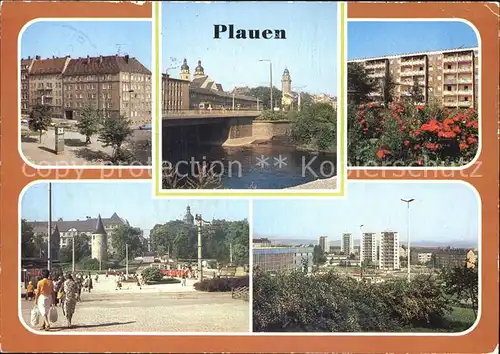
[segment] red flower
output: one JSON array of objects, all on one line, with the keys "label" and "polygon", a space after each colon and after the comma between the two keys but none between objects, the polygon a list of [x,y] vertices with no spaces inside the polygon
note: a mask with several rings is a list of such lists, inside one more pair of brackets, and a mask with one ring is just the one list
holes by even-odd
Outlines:
[{"label": "red flower", "polygon": [[425,105],[418,105],[416,106],[417,110],[421,110],[425,108]]},{"label": "red flower", "polygon": [[473,137],[468,137],[467,140],[467,144],[472,145],[472,144],[477,143],[477,139]]},{"label": "red flower", "polygon": [[407,140],[405,140],[404,143],[405,146],[409,146],[410,144],[411,143]]},{"label": "red flower", "polygon": [[417,161],[418,165],[422,165],[423,163],[422,159],[420,159]]},{"label": "red flower", "polygon": [[460,127],[456,126],[453,128],[453,132],[458,133],[456,134],[461,133],[461,131]]},{"label": "red flower", "polygon": [[373,106],[373,104],[372,103],[368,103],[367,106],[368,108],[372,108]]},{"label": "red flower", "polygon": [[459,144],[459,146],[460,150],[464,150],[468,148],[469,147],[466,143],[462,142]]},{"label": "red flower", "polygon": [[415,151],[416,150],[422,149],[421,148],[420,144],[416,144],[414,147]]}]

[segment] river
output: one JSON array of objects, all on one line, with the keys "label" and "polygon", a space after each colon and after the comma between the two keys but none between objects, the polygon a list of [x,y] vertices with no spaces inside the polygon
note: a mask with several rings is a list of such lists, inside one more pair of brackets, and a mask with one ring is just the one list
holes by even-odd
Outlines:
[{"label": "river", "polygon": [[332,177],[336,175],[336,155],[332,153],[313,153],[299,150],[289,142],[287,138],[282,138],[242,147],[198,146],[180,154],[177,148],[177,158],[164,153],[164,161],[168,161],[180,173],[185,173],[189,174],[193,171],[192,167],[199,163],[208,162],[212,163],[216,172],[222,176],[222,188],[227,189],[279,189],[292,187],[319,179]]}]

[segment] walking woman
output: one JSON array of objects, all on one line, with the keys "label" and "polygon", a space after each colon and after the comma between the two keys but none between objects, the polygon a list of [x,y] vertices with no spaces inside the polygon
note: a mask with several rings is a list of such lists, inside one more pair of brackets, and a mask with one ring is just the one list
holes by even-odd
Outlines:
[{"label": "walking woman", "polygon": [[54,293],[54,287],[53,282],[49,278],[50,273],[49,270],[44,270],[42,274],[42,278],[37,284],[37,291],[35,297],[35,304],[38,308],[43,320],[42,330],[50,330],[50,323],[48,317],[49,312],[51,307],[55,304]]},{"label": "walking woman", "polygon": [[67,327],[71,329],[71,324],[73,315],[75,311],[78,295],[78,285],[76,281],[75,281],[70,273],[66,274],[66,279],[63,285],[63,302],[62,306],[67,320]]}]

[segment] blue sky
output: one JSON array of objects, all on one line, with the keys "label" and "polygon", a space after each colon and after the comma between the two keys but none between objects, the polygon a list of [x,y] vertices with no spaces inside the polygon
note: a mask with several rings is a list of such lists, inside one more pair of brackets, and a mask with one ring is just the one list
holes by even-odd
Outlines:
[{"label": "blue sky", "polygon": [[136,58],[146,67],[151,69],[152,57],[151,53],[152,31],[151,21],[39,21],[26,28],[21,40],[21,55],[24,59],[29,56],[34,57],[39,54],[42,58],[57,56],[69,55],[73,57],[80,57],[118,54],[118,47],[122,55],[128,54]]},{"label": "blue sky", "polygon": [[400,22],[376,21],[363,22],[349,21],[347,34],[348,38],[348,60],[400,54],[411,52],[436,51],[461,47],[473,47],[478,46],[478,39],[473,29],[468,24],[461,22],[442,22],[432,21],[416,22],[404,21]]},{"label": "blue sky", "polygon": [[355,238],[360,238],[360,225],[364,225],[363,232],[373,232],[394,231],[399,232],[402,241],[406,243],[406,204],[399,199],[416,199],[411,204],[411,239],[415,241],[464,241],[477,242],[478,232],[477,200],[474,190],[463,184],[451,183],[384,183],[348,183],[346,199],[326,200],[254,200],[254,233],[259,236],[292,239],[316,239],[322,235],[328,236],[330,241],[339,240],[342,233],[347,232],[353,233]]},{"label": "blue sky", "polygon": [[[314,3],[296,2],[292,4],[285,2],[257,2],[186,3],[162,2],[163,51],[162,58],[163,72],[186,58],[192,73],[200,59],[207,75],[223,85],[224,90],[229,91],[236,86],[269,86],[269,63],[258,62],[259,59],[270,59],[273,64],[273,84],[281,90],[281,76],[286,66],[289,70],[292,80],[292,86],[308,86],[302,89],[312,93],[327,93],[335,96],[337,88],[337,3]],[[285,29],[287,40],[248,40],[213,39],[214,24],[234,24],[235,29]],[[170,70],[169,74],[177,78],[179,70]]]},{"label": "blue sky", "polygon": [[[61,219],[68,220],[84,219],[88,216],[95,217],[100,213],[102,217],[110,217],[115,211],[119,216],[128,220],[132,226],[142,228],[147,236],[150,230],[156,223],[163,223],[173,220],[182,219],[186,211],[186,207],[190,205],[192,215],[201,214],[205,220],[217,219],[236,220],[248,219],[249,209],[249,204],[247,200],[227,200],[206,199],[202,200],[160,199],[152,199],[151,194],[151,184],[142,182],[87,182],[69,183],[60,182],[52,184],[52,208],[53,220]],[[48,183],[39,183],[31,186],[26,191],[22,199],[22,218],[32,221],[48,221]]]}]

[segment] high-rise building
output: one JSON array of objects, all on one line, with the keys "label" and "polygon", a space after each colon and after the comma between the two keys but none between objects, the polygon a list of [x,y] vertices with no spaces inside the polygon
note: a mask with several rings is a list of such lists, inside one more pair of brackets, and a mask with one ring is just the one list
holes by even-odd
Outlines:
[{"label": "high-rise building", "polygon": [[344,252],[345,255],[349,255],[354,253],[354,248],[353,235],[350,233],[345,233],[342,235],[341,244],[341,252]]},{"label": "high-rise building", "polygon": [[382,232],[380,236],[380,240],[379,269],[394,270],[400,269],[400,258],[399,249],[400,251],[399,242],[399,234],[396,232]]},{"label": "high-rise building", "polygon": [[380,82],[380,90],[371,94],[373,101],[383,101],[383,92],[382,88],[384,80],[387,74],[391,75],[393,81],[396,85],[394,95],[396,99],[403,100],[410,97],[413,87],[418,86],[422,96],[422,104],[435,100],[448,108],[477,108],[479,96],[479,54],[478,47],[414,53],[352,60],[347,63],[360,63],[367,70],[369,77]]},{"label": "high-rise building", "polygon": [[365,263],[376,264],[378,260],[377,259],[377,240],[376,233],[362,233],[361,239],[360,250],[360,261]]},{"label": "high-rise building", "polygon": [[321,236],[319,237],[319,241],[318,243],[323,253],[328,253],[329,251],[328,237],[326,236]]}]

